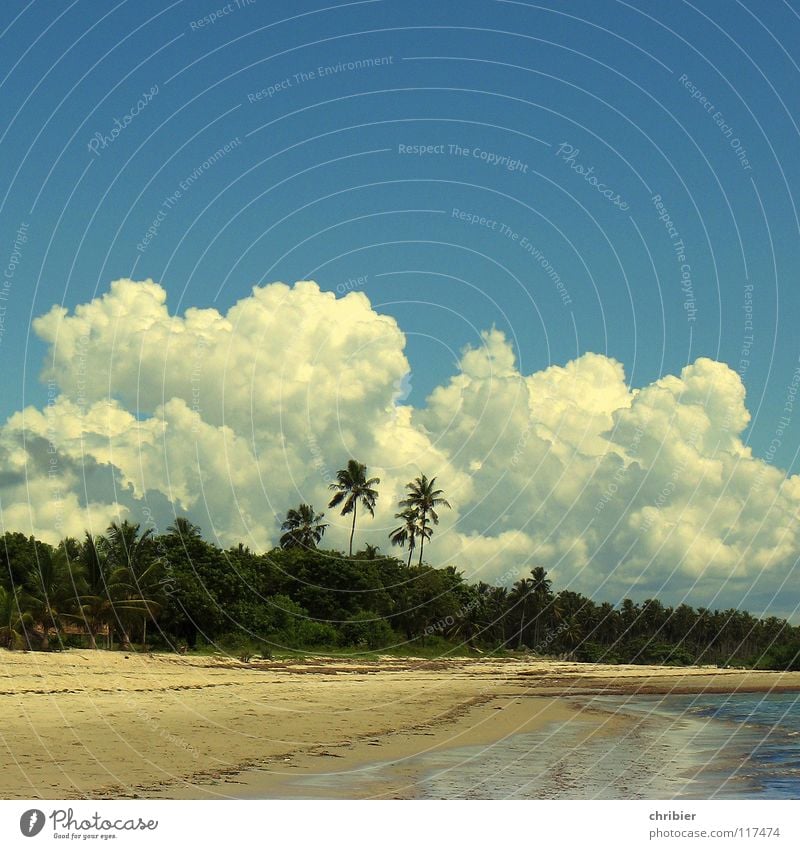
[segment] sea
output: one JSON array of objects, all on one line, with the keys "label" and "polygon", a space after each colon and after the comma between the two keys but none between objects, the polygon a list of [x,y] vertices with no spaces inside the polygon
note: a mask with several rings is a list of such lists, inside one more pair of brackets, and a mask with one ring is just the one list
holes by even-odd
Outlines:
[{"label": "sea", "polygon": [[298,777],[286,789],[286,797],[307,798],[382,796],[389,786],[399,798],[449,799],[800,799],[800,693],[757,694],[638,696],[599,696],[573,703],[580,708],[574,720],[552,724],[532,733],[518,733],[490,745],[449,748],[413,757],[398,763],[374,763],[346,773]]}]

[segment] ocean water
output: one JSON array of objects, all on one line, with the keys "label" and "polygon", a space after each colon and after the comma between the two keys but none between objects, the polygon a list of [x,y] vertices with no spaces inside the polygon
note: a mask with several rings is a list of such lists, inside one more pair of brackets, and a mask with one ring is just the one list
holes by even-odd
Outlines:
[{"label": "ocean water", "polygon": [[800,693],[781,694],[684,695],[625,698],[598,697],[588,702],[586,711],[604,710],[622,721],[599,726],[578,720],[531,734],[518,734],[491,747],[455,750],[427,757],[430,766],[419,783],[419,795],[428,798],[538,798],[615,799],[730,798],[800,799]]},{"label": "ocean water", "polygon": [[690,799],[730,798],[800,799],[800,694],[679,695],[643,697],[597,697],[581,702],[578,717],[565,723],[554,723],[534,733],[518,733],[491,745],[451,748],[392,763],[374,763],[346,772],[295,778],[282,796],[293,798],[360,797],[387,796],[438,799]]},{"label": "ocean water", "polygon": [[663,700],[659,709],[670,715],[681,714],[703,723],[703,735],[708,742],[719,743],[708,763],[696,776],[700,784],[714,791],[714,798],[800,799],[800,693],[783,693],[763,694],[745,694],[702,696],[673,696]]}]

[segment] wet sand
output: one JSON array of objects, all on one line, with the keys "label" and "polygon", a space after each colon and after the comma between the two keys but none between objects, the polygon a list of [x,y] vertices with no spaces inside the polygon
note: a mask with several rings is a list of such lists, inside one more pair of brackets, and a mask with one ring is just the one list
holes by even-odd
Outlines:
[{"label": "wet sand", "polygon": [[[521,735],[538,734],[550,739],[549,752],[564,747],[579,754],[593,744],[611,746],[636,724],[629,718],[586,705],[592,695],[667,692],[728,692],[800,690],[800,673],[749,673],[736,670],[587,665],[531,659],[345,660],[330,658],[244,663],[225,658],[73,651],[56,654],[0,652],[0,745],[5,769],[0,772],[0,798],[189,798],[309,795],[307,788],[298,790],[297,778],[327,785],[318,795],[405,798],[419,795],[419,777],[429,767],[419,759],[445,757],[454,750],[495,747]],[[357,778],[376,763],[392,765],[373,781]]]},{"label": "wet sand", "polygon": [[613,738],[625,723],[612,715],[588,712],[581,704],[554,697],[519,696],[493,699],[486,704],[474,705],[448,721],[408,730],[400,730],[368,739],[327,746],[321,751],[288,755],[258,769],[223,779],[210,785],[182,789],[170,795],[177,798],[195,798],[199,795],[212,798],[244,798],[407,799],[422,798],[420,779],[440,759],[448,760],[454,753],[459,762],[490,751],[520,735],[549,734],[548,729],[562,729],[578,746],[596,737]]}]

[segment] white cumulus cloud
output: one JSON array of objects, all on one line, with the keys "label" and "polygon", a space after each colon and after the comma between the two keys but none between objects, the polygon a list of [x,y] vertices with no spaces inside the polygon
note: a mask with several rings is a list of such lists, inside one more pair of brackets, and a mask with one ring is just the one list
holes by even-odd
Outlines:
[{"label": "white cumulus cloud", "polygon": [[[189,309],[182,315],[169,314],[164,288],[151,281],[117,280],[106,294],[70,312],[57,306],[35,321],[35,332],[50,346],[44,376],[52,393],[45,409],[28,408],[12,415],[0,431],[0,518],[5,529],[25,531],[52,541],[90,527],[97,533],[112,519],[187,513],[226,546],[241,540],[259,550],[275,545],[285,509],[305,500],[322,510],[329,499],[328,483],[351,455],[382,479],[375,519],[363,518],[358,536],[385,549],[405,482],[421,472],[436,476],[452,503],[426,552],[433,564],[455,563],[474,579],[510,583],[538,564],[550,569],[558,583],[609,598],[660,592],[734,605],[758,584],[761,597],[782,585],[800,553],[796,519],[800,501],[800,481],[752,456],[740,437],[749,420],[740,377],[724,364],[703,358],[639,390],[628,387],[622,364],[595,352],[532,374],[520,374],[510,342],[496,329],[484,331],[481,345],[463,350],[458,372],[416,409],[401,400],[410,367],[404,352],[405,336],[393,318],[377,313],[362,292],[336,297],[311,282],[259,286],[223,314],[213,309]],[[345,548],[350,521],[327,511],[329,544]]]}]

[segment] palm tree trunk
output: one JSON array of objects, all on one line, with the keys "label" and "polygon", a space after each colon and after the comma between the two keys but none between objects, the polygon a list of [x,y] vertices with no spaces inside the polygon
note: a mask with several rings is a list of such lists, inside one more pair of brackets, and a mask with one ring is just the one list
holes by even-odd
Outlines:
[{"label": "palm tree trunk", "polygon": [[409,553],[407,567],[410,568],[410,565],[413,553],[413,547],[409,546]]},{"label": "palm tree trunk", "polygon": [[420,548],[419,564],[418,565],[422,566],[422,561],[424,545],[424,534],[421,539]]},{"label": "palm tree trunk", "polygon": [[357,502],[358,501],[354,501],[353,508],[353,519],[350,538],[349,553],[350,557],[352,557],[353,551],[353,541],[356,522]]}]

